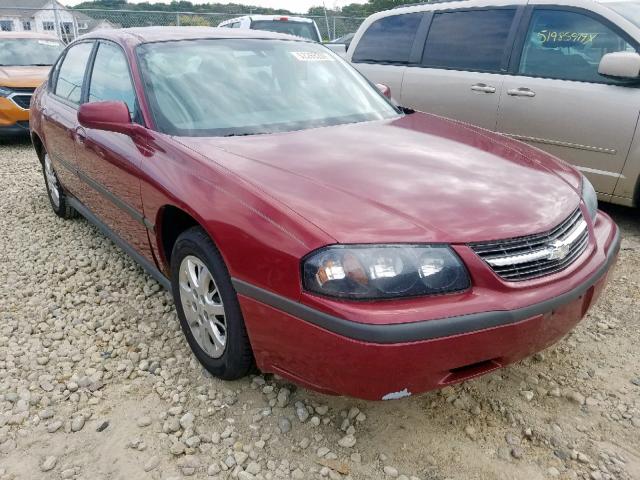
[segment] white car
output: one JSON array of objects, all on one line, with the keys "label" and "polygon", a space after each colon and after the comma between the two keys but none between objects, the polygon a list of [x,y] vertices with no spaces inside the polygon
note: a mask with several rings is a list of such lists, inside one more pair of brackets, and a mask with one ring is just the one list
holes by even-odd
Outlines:
[{"label": "white car", "polygon": [[368,18],[358,30],[345,57],[372,82],[389,86],[393,96],[402,106],[440,115],[483,127],[532,144],[576,166],[589,178],[604,201],[631,206],[640,204],[640,0],[468,0],[434,2],[377,13]]},{"label": "white car", "polygon": [[308,39],[317,42],[321,42],[322,38],[317,25],[313,19],[300,17],[277,15],[251,15],[231,19],[220,23],[218,27],[225,28],[232,28],[262,30],[292,35]]}]

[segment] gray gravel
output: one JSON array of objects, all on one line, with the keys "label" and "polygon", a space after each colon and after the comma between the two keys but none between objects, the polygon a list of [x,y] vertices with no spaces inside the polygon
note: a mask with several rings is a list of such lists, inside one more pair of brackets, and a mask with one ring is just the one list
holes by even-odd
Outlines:
[{"label": "gray gravel", "polygon": [[20,142],[0,145],[0,313],[0,480],[37,478],[101,480],[122,479],[313,479],[317,478],[430,480],[459,479],[640,479],[640,218],[635,210],[605,207],[623,227],[624,237],[620,262],[602,301],[573,333],[554,347],[518,364],[472,382],[400,401],[373,403],[312,393],[268,374],[229,383],[212,378],[194,361],[180,331],[172,299],[130,259],[82,219],[62,221],[50,211],[37,160],[29,144]]}]

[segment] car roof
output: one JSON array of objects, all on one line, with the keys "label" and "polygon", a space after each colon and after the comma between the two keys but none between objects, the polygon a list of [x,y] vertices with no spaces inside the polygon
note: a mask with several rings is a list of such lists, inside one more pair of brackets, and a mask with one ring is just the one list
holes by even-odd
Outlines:
[{"label": "car roof", "polygon": [[265,20],[276,20],[286,18],[290,21],[299,22],[309,23],[313,23],[315,21],[309,18],[289,15],[285,14],[278,15],[248,15],[235,18],[227,20],[221,23],[221,25],[224,24],[236,22],[245,19],[258,20],[256,21]]},{"label": "car roof", "polygon": [[170,41],[201,39],[222,39],[233,38],[308,41],[299,37],[267,31],[220,28],[214,27],[135,27],[137,28],[109,29],[98,30],[82,36],[80,39],[100,38],[136,44]]},{"label": "car roof", "polygon": [[46,40],[59,41],[58,37],[52,34],[41,33],[33,32],[17,32],[13,31],[9,32],[2,31],[0,34],[0,39],[33,39]]}]

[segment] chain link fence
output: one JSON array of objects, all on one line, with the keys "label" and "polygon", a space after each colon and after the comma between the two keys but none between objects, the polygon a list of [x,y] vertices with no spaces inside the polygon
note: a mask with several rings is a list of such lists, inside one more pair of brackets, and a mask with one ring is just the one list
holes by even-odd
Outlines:
[{"label": "chain link fence", "polygon": [[[0,7],[0,31],[28,31],[55,34],[65,42],[69,42],[81,35],[95,30],[109,28],[123,28],[153,26],[217,26],[223,21],[240,16],[249,15],[250,12],[240,12],[236,14],[217,13],[151,11],[129,10],[109,10],[57,8],[34,9],[15,7]],[[357,30],[365,18],[337,16],[307,16],[315,21],[325,41],[332,40]]]}]

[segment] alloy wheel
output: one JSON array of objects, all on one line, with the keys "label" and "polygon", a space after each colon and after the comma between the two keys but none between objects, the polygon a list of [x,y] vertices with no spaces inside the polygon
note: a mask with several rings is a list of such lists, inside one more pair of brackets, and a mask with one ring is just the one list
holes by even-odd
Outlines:
[{"label": "alloy wheel", "polygon": [[217,286],[207,266],[197,257],[191,255],[184,258],[180,264],[179,275],[180,300],[190,331],[201,349],[212,358],[220,358],[226,349],[227,335],[226,318],[224,305]]},{"label": "alloy wheel", "polygon": [[44,157],[45,171],[45,177],[48,190],[50,194],[51,200],[57,210],[60,206],[60,191],[58,181],[49,156],[47,153]]}]

